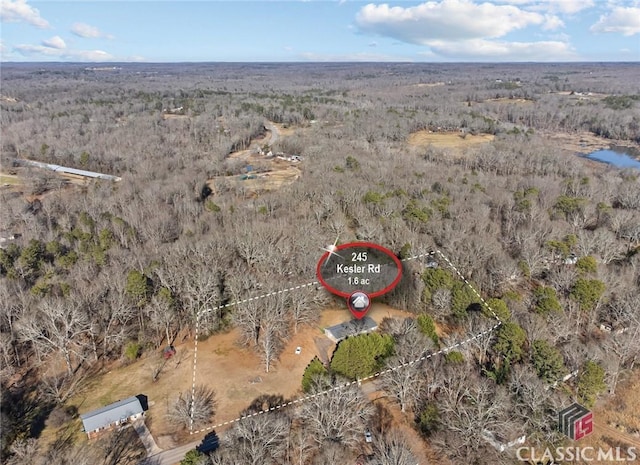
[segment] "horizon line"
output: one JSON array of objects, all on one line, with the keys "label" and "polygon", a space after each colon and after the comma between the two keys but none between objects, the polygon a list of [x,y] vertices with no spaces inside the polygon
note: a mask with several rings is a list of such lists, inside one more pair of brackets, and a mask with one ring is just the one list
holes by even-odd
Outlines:
[{"label": "horizon line", "polygon": [[5,65],[38,65],[54,64],[61,65],[65,64],[76,65],[93,65],[112,66],[116,65],[183,64],[413,64],[417,65],[432,64],[547,64],[640,64],[640,60],[620,61],[599,61],[595,60],[591,61],[369,61],[365,60],[311,61],[279,61],[275,60],[255,61],[229,61],[225,60],[211,61],[108,61],[104,62],[84,61],[6,61],[0,60],[0,64]]}]

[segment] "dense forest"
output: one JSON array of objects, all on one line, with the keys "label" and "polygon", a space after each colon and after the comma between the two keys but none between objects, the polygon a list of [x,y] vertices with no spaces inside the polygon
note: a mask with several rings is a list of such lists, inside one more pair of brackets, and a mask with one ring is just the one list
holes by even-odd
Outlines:
[{"label": "dense forest", "polygon": [[[287,340],[303,326],[317,324],[322,309],[345,305],[315,286],[238,304],[234,302],[315,280],[315,266],[325,244],[359,240],[379,243],[404,260],[439,249],[485,299],[484,304],[443,259],[429,267],[426,259],[405,260],[402,282],[379,301],[415,316],[384,319],[377,333],[340,342],[329,364],[314,358],[300,381],[301,392],[327,392],[297,406],[243,420],[220,432],[220,448],[209,456],[191,454],[191,463],[322,464],[356,460],[368,429],[376,436],[367,464],[457,463],[514,463],[513,452],[496,450],[486,439],[488,433],[505,439],[526,434],[529,445],[560,444],[565,439],[556,428],[556,412],[576,401],[591,408],[632,374],[640,355],[640,171],[615,169],[580,158],[566,140],[585,145],[587,136],[606,144],[636,147],[640,144],[640,90],[634,64],[508,65],[478,64],[124,64],[106,68],[72,64],[3,64],[0,105],[2,129],[0,251],[0,366],[2,374],[2,454],[7,463],[135,463],[140,453],[112,446],[130,442],[125,431],[87,446],[73,437],[42,436],[77,418],[78,407],[69,401],[90,387],[86,379],[136,361],[177,342],[193,343],[197,323],[204,338],[238,329],[239,344],[260,355],[265,372],[273,369]],[[397,365],[406,365],[379,378],[380,386],[397,405],[404,420],[439,459],[420,457],[395,423],[355,384],[333,390],[329,388]],[[196,412],[199,428],[214,421],[214,386],[201,387],[210,408],[189,409],[190,381],[185,378],[182,395],[168,411],[180,430],[188,430]],[[117,176],[119,181],[74,178],[26,164],[24,159]],[[495,326],[494,330],[442,355],[407,364]],[[434,134],[448,135],[462,146],[443,147],[427,141]],[[246,408],[245,414],[265,408],[261,401]],[[275,391],[266,406],[283,401]],[[463,145],[484,135],[489,142]],[[251,153],[251,164],[235,154]]]}]

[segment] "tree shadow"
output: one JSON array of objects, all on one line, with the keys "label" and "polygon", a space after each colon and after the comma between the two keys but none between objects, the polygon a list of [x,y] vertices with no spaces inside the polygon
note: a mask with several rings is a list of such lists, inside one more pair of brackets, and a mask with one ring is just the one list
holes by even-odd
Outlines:
[{"label": "tree shadow", "polygon": [[268,394],[263,394],[253,400],[247,408],[241,412],[241,416],[246,416],[263,411],[269,410],[270,408],[274,408],[285,403],[284,397],[280,395]]},{"label": "tree shadow", "polygon": [[212,432],[207,433],[200,444],[196,448],[197,451],[203,453],[209,453],[214,451],[218,449],[219,445],[219,437],[215,431],[210,431]]},{"label": "tree shadow", "polygon": [[19,436],[38,438],[45,427],[45,423],[55,404],[50,401],[43,400],[38,391],[38,380],[36,370],[30,370],[24,377],[19,387],[4,390],[0,406],[3,418],[2,444],[4,453],[13,441]]}]

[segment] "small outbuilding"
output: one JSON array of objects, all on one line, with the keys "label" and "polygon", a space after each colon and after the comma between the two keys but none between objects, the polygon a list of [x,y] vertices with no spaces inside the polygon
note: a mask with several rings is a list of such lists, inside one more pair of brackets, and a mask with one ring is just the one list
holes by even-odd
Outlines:
[{"label": "small outbuilding", "polygon": [[96,437],[102,432],[130,422],[142,417],[144,412],[143,407],[138,397],[131,397],[90,412],[79,415],[83,422],[84,430],[91,439]]},{"label": "small outbuilding", "polygon": [[378,327],[376,322],[371,318],[367,316],[360,320],[354,319],[326,328],[325,329],[325,335],[331,340],[337,343],[341,340],[354,335],[363,334],[375,331]]}]

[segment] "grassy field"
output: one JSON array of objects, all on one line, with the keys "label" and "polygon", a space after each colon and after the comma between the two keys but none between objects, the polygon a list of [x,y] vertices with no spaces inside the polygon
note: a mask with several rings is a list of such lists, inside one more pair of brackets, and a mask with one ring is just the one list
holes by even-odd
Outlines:
[{"label": "grassy field", "polygon": [[421,147],[432,146],[437,148],[454,149],[461,149],[490,142],[494,140],[494,135],[486,134],[473,135],[471,134],[463,135],[457,132],[432,132],[428,130],[423,130],[411,134],[408,141],[409,145]]},{"label": "grassy field", "polygon": [[15,175],[1,174],[0,175],[0,186],[9,185],[20,185],[21,181],[19,177]]}]

